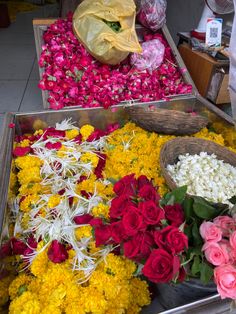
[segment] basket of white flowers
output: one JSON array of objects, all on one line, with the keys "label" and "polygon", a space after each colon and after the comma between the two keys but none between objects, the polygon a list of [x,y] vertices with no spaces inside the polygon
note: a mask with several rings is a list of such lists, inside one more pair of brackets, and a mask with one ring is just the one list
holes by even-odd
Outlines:
[{"label": "basket of white flowers", "polygon": [[215,203],[233,205],[229,200],[236,194],[236,154],[224,147],[211,141],[190,137],[188,138],[178,138],[168,141],[163,147],[160,154],[160,165],[167,184],[172,189],[181,186],[187,186],[187,193],[190,195],[194,195],[202,197],[211,202]]}]

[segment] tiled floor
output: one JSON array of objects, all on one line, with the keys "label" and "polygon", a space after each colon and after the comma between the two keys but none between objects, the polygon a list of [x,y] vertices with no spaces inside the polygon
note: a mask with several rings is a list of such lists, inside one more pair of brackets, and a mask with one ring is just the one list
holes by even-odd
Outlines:
[{"label": "tiled floor", "polygon": [[18,14],[15,22],[5,29],[0,29],[0,129],[2,123],[4,111],[33,111],[43,109],[42,102],[41,92],[37,87],[39,77],[34,39],[32,22],[33,18],[41,18],[54,17],[58,15],[57,5],[46,5],[32,12]]}]

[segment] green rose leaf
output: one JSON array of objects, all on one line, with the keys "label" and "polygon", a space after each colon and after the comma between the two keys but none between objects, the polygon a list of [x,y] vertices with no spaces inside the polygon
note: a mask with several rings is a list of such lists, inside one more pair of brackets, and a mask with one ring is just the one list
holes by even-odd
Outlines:
[{"label": "green rose leaf", "polygon": [[199,232],[199,228],[196,222],[195,221],[192,225],[192,234],[195,247],[196,246],[200,245],[202,243],[202,239]]},{"label": "green rose leaf", "polygon": [[196,215],[196,216],[200,218],[209,220],[219,215],[219,210],[218,210],[212,206],[204,199],[200,197],[194,196],[193,199],[194,200],[193,207],[194,212]]},{"label": "green rose leaf", "polygon": [[193,258],[193,263],[191,268],[191,272],[193,276],[196,276],[200,271],[200,259],[199,255],[195,255],[194,260]]},{"label": "green rose leaf", "polygon": [[212,279],[213,275],[213,271],[212,267],[210,267],[207,263],[203,262],[200,265],[200,280],[204,283],[202,284],[207,284]]},{"label": "green rose leaf", "polygon": [[176,203],[181,204],[182,204],[186,196],[187,188],[187,186],[183,186],[176,189],[171,192],[167,193],[164,197],[161,203],[161,205],[172,205]]},{"label": "green rose leaf", "polygon": [[194,217],[193,204],[193,199],[188,197],[186,199],[185,197],[183,204],[185,217],[187,222],[193,217]]}]

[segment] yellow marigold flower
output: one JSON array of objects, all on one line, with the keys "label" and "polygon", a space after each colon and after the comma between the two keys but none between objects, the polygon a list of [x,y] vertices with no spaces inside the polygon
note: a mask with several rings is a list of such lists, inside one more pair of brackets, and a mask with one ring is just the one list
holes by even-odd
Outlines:
[{"label": "yellow marigold flower", "polygon": [[37,130],[34,132],[35,137],[37,135],[41,135],[45,132],[41,129]]},{"label": "yellow marigold flower", "polygon": [[[43,250],[43,251],[37,254],[35,258],[34,258],[30,267],[31,273],[36,276],[40,276],[44,274],[44,273],[47,269],[49,260],[47,254],[47,250]],[[42,240],[41,242],[39,242],[37,247],[37,251],[40,251],[41,248],[42,250],[43,244]]]},{"label": "yellow marigold flower", "polygon": [[20,142],[20,147],[26,147],[30,146],[30,140],[26,139],[24,139],[24,140]]},{"label": "yellow marigold flower", "polygon": [[[44,192],[44,187],[39,183],[25,183],[27,184],[22,184],[19,189],[19,193],[20,195],[35,194],[40,194]],[[47,193],[45,192],[45,194],[49,194]]]},{"label": "yellow marigold flower", "polygon": [[27,169],[34,167],[40,167],[43,163],[42,159],[41,161],[37,156],[25,155],[27,156],[17,157],[15,160],[15,164],[17,168],[22,169],[29,168]]},{"label": "yellow marigold flower", "polygon": [[59,308],[54,305],[48,304],[50,305],[46,305],[43,309],[41,313],[42,314],[60,314],[62,313],[60,309],[61,308]]},{"label": "yellow marigold flower", "polygon": [[102,293],[97,290],[96,287],[90,286],[86,287],[82,290],[83,295],[81,296],[83,297],[84,313],[88,313],[105,314],[108,307],[107,301]]},{"label": "yellow marigold flower", "polygon": [[28,224],[30,220],[30,216],[29,213],[24,213],[23,215],[20,223],[23,230],[29,229],[28,228]]},{"label": "yellow marigold flower", "polygon": [[91,125],[87,124],[83,126],[82,126],[80,130],[80,132],[82,136],[83,141],[87,140],[87,139],[94,131],[94,127]]},{"label": "yellow marigold flower", "polygon": [[23,292],[27,290],[27,287],[30,282],[31,282],[32,278],[32,277],[27,275],[23,273],[20,273],[11,283],[9,287],[9,293],[11,300],[12,300],[17,297],[21,295]]},{"label": "yellow marigold flower", "polygon": [[130,283],[131,285],[131,287],[130,288],[133,295],[132,298],[133,302],[135,299],[135,303],[139,305],[141,307],[148,305],[151,302],[150,295],[147,282],[142,280],[138,278],[132,278]]},{"label": "yellow marigold flower", "polygon": [[0,280],[0,306],[1,306],[5,305],[8,301],[9,299],[9,295],[8,288],[10,284],[14,278],[13,276],[8,276]]},{"label": "yellow marigold flower", "polygon": [[90,241],[89,244],[88,248],[89,246],[89,251],[92,255],[93,254],[99,251],[101,249],[98,247],[96,247],[96,245],[95,241]]},{"label": "yellow marigold flower", "polygon": [[97,206],[92,208],[92,215],[95,217],[102,217],[109,218],[109,206],[105,204],[101,203],[100,202]]},{"label": "yellow marigold flower", "polygon": [[40,314],[42,309],[40,305],[40,303],[38,299],[37,294],[32,293],[32,292],[27,291],[22,294],[22,295],[15,299],[10,303],[9,310],[9,314]]},{"label": "yellow marigold flower", "polygon": [[96,168],[97,165],[99,161],[99,158],[95,153],[87,152],[85,153],[81,156],[80,161],[84,163],[91,163],[94,168]]},{"label": "yellow marigold flower", "polygon": [[29,195],[24,198],[22,202],[21,200],[20,207],[21,211],[25,212],[29,212],[32,208],[32,207],[36,205],[37,201],[39,200],[39,196],[37,194],[35,195]]},{"label": "yellow marigold flower", "polygon": [[70,140],[74,138],[79,135],[79,131],[76,129],[70,129],[72,130],[67,130],[66,133],[66,138]]},{"label": "yellow marigold flower", "polygon": [[11,170],[10,177],[10,189],[13,189],[14,188],[17,181],[17,177],[15,173],[12,171]]},{"label": "yellow marigold flower", "polygon": [[17,176],[18,176],[18,179],[21,185],[24,184],[33,183],[37,183],[41,182],[42,179],[40,175],[40,168],[38,167],[33,167],[29,169],[27,168],[20,170]]},{"label": "yellow marigold flower", "polygon": [[85,226],[82,226],[75,229],[75,236],[78,241],[82,239],[83,238],[88,238],[92,236],[92,227],[89,225]]},{"label": "yellow marigold flower", "polygon": [[53,208],[54,208],[60,204],[61,199],[60,195],[56,194],[58,195],[54,195],[50,196],[49,200],[48,201],[48,205],[47,203],[48,208],[52,209]]}]

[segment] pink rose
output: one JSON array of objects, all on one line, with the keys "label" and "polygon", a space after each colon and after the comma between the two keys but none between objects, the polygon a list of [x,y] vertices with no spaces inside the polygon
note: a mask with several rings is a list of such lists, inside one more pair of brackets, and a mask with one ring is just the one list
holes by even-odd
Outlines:
[{"label": "pink rose", "polygon": [[236,299],[236,269],[234,266],[230,265],[223,265],[216,267],[214,270],[214,277],[218,292],[221,296],[222,299],[227,298]]},{"label": "pink rose", "polygon": [[234,231],[230,236],[230,240],[229,238],[230,244],[231,246],[234,251],[236,251],[236,231]]},{"label": "pink rose", "polygon": [[227,238],[230,234],[232,232],[236,230],[236,223],[233,218],[232,218],[228,216],[217,216],[213,221],[214,224],[221,228],[222,234],[223,236],[227,236]]},{"label": "pink rose", "polygon": [[221,229],[214,224],[215,223],[209,222],[204,221],[201,225],[200,228],[200,232],[201,236],[205,241],[209,241],[218,242],[222,239],[222,233]]},{"label": "pink rose", "polygon": [[221,244],[210,241],[205,243],[202,248],[202,251],[204,251],[205,256],[208,262],[215,266],[219,266],[223,264],[225,264],[229,262],[229,254],[227,250],[227,246],[224,244],[223,243]]}]

